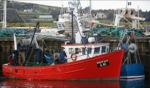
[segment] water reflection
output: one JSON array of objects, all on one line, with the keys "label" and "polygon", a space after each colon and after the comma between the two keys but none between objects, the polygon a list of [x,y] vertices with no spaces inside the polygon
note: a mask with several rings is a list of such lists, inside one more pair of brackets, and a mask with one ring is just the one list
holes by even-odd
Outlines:
[{"label": "water reflection", "polygon": [[40,87],[44,88],[42,87],[47,88],[111,88],[109,87],[116,88],[120,88],[120,86],[119,82],[114,82],[106,81],[108,82],[104,81],[106,82],[103,81],[99,82],[95,82],[89,81],[91,82],[79,81],[35,81],[19,80],[4,80],[2,83],[1,87],[5,87],[18,88],[22,87],[25,88],[30,88],[28,87],[33,88],[42,88]]},{"label": "water reflection", "polygon": [[44,88],[42,87],[47,88],[143,88],[145,87],[144,82],[144,80],[132,80],[126,81],[128,80],[114,81],[93,81],[95,82],[91,81],[35,81],[19,80],[4,80],[4,81],[0,83],[0,87],[7,88],[30,88],[28,87],[33,88],[42,88],[40,87]]},{"label": "water reflection", "polygon": [[129,79],[131,80],[127,79],[129,80],[120,80],[120,82],[121,88],[145,88],[145,80],[143,79]]}]

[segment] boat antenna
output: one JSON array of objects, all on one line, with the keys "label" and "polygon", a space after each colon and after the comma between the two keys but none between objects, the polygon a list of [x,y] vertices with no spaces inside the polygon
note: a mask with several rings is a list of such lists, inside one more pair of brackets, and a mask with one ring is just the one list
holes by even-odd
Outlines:
[{"label": "boat antenna", "polygon": [[25,57],[25,61],[24,61],[23,65],[25,65],[29,56],[30,52],[32,48],[32,44],[35,34],[36,31],[39,27],[40,23],[38,22],[37,22],[35,27],[34,30],[31,40],[30,44],[28,48],[27,53]]}]

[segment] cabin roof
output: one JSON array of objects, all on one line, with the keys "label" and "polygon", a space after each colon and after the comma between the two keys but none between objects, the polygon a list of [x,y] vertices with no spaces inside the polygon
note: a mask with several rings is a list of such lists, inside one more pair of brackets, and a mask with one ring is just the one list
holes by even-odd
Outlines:
[{"label": "cabin roof", "polygon": [[110,44],[108,43],[93,43],[91,44],[62,44],[62,48],[64,46],[105,46]]}]

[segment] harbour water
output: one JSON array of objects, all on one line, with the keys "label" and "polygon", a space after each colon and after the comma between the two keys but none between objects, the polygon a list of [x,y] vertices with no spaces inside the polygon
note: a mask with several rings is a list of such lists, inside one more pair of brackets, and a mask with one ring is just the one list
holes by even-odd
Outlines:
[{"label": "harbour water", "polygon": [[8,79],[2,76],[0,78],[0,88],[149,88],[150,86],[149,81],[150,83],[150,81],[142,79],[132,80],[124,80],[112,81],[114,80],[108,81],[40,81],[24,80],[20,80]]}]

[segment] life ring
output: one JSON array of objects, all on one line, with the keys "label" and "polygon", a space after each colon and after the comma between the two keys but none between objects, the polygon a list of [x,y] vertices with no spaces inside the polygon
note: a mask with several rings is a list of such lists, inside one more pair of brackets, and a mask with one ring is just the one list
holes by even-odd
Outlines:
[{"label": "life ring", "polygon": [[72,61],[76,61],[77,60],[77,56],[74,52],[71,56]]}]

